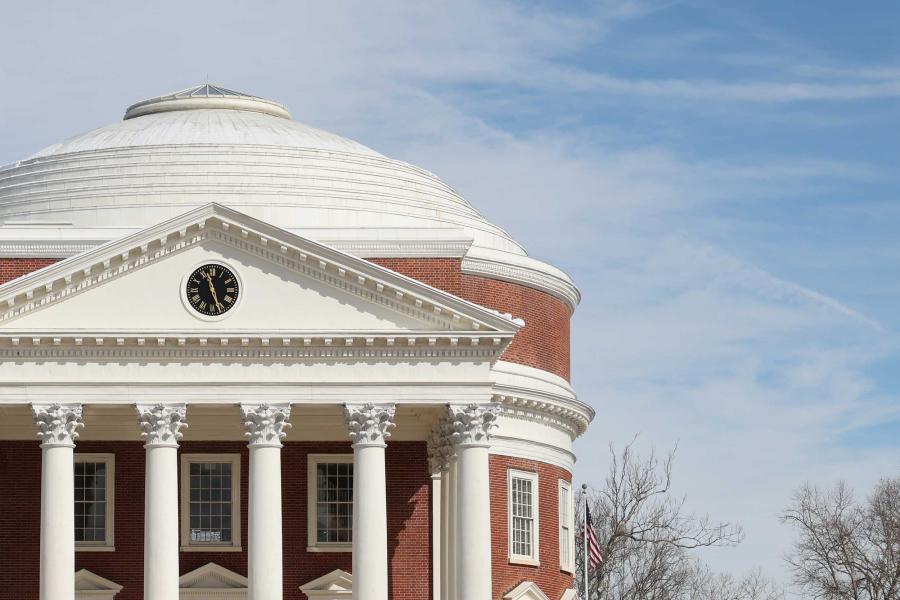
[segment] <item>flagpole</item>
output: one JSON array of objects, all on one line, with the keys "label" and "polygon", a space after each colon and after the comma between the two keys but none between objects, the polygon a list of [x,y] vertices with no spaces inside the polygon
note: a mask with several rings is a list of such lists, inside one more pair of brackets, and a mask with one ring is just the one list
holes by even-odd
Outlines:
[{"label": "flagpole", "polygon": [[587,513],[588,515],[587,504],[587,483],[582,483],[583,501],[583,543],[584,575],[584,600],[589,600],[589,567],[588,532]]}]

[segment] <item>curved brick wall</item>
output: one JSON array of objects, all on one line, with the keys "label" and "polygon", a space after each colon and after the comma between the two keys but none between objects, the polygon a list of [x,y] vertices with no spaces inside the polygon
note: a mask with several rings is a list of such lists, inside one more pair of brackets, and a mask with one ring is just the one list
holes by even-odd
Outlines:
[{"label": "curved brick wall", "polygon": [[527,324],[518,333],[502,358],[507,361],[521,364],[544,370],[570,380],[570,314],[565,302],[553,296],[524,285],[461,273],[461,259],[399,258],[381,259],[375,258],[370,261],[485,307],[523,318]]},{"label": "curved brick wall", "polygon": [[[492,454],[490,461],[492,556],[493,598],[499,599],[523,581],[531,581],[537,584],[550,599],[558,599],[566,589],[573,587],[573,575],[560,570],[559,555],[559,479],[571,482],[571,474],[562,468],[540,462]],[[538,473],[539,561],[541,566],[529,566],[509,563],[508,502],[508,469]]]}]

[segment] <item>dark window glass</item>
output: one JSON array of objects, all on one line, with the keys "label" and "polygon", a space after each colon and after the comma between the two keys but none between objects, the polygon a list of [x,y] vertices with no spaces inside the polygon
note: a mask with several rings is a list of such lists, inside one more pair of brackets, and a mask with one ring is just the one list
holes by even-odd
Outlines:
[{"label": "dark window glass", "polygon": [[232,542],[232,463],[207,463],[191,462],[190,467],[190,539],[192,543],[207,544],[225,544]]},{"label": "dark window glass", "polygon": [[75,462],[74,467],[75,520],[75,541],[104,543],[106,539],[106,496],[107,474],[106,462]]},{"label": "dark window glass", "polygon": [[353,471],[353,463],[318,463],[316,469],[316,520],[317,542],[326,543],[352,543]]}]

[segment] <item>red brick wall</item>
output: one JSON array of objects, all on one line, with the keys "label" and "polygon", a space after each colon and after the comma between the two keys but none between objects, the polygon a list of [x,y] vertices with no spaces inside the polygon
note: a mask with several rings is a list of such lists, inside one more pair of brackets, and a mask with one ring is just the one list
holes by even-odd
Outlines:
[{"label": "red brick wall", "polygon": [[[492,552],[493,598],[499,599],[523,581],[534,581],[550,599],[560,598],[564,590],[573,587],[573,576],[559,569],[559,514],[558,481],[562,479],[571,482],[571,474],[563,468],[534,461],[503,456],[491,455],[490,462]],[[538,473],[539,560],[540,567],[509,564],[508,503],[508,469],[513,469]]]},{"label": "red brick wall", "polygon": [[570,313],[565,303],[551,295],[523,285],[472,275],[461,274],[461,259],[390,258],[386,259],[369,259],[375,263],[453,294],[482,306],[523,318],[527,324],[519,332],[501,358],[505,360],[545,370],[570,380]]},{"label": "red brick wall", "polygon": [[62,259],[48,258],[0,258],[0,285],[11,280],[57,262]]},{"label": "red brick wall", "polygon": [[[386,452],[386,475],[389,482],[388,513],[388,550],[391,600],[423,600],[431,597],[431,543],[430,478],[426,473],[424,442],[392,442]],[[21,600],[38,600],[41,452],[37,441],[0,441],[0,597]],[[116,454],[115,552],[76,552],[76,569],[86,568],[125,587],[116,600],[138,600],[142,598],[144,463],[144,450],[140,442],[85,442],[78,445],[76,452],[103,452]],[[282,453],[284,557],[284,599],[306,599],[299,589],[300,585],[338,568],[351,571],[351,553],[307,553],[306,490],[308,453],[350,453],[350,443],[306,443],[286,443]],[[248,459],[246,444],[239,442],[185,442],[180,450],[187,453],[240,453],[242,457],[241,489],[243,553],[190,552],[180,554],[180,568],[182,575],[211,561],[246,576],[247,490]]]}]

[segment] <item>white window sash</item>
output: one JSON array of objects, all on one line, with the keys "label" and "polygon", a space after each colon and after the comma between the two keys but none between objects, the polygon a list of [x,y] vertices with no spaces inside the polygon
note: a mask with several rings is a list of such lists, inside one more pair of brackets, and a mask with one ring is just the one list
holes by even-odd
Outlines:
[{"label": "white window sash", "polygon": [[75,545],[78,552],[87,551],[115,551],[115,543],[114,519],[115,513],[115,455],[110,453],[81,453],[75,452],[74,457],[75,463],[104,463],[106,467],[105,500],[105,539],[100,541],[77,541]]},{"label": "white window sash", "polygon": [[561,570],[574,574],[574,558],[575,550],[574,527],[574,502],[571,483],[561,479],[559,480],[560,524],[560,535],[559,539],[560,553],[560,566]]},{"label": "white window sash", "polygon": [[[507,504],[508,520],[508,559],[510,563],[539,566],[539,541],[540,537],[539,524],[540,520],[539,507],[539,486],[537,473],[511,469],[508,471],[507,490],[508,500]],[[531,482],[531,528],[530,553],[526,555],[515,552],[514,535],[514,511],[515,507],[513,494],[514,486],[514,480],[522,480]]]},{"label": "white window sash", "polygon": [[352,552],[352,543],[336,542],[320,542],[317,538],[317,499],[318,495],[317,482],[317,468],[319,464],[350,464],[354,463],[352,454],[308,454],[307,459],[308,466],[307,475],[307,529],[308,533],[307,546],[307,551],[320,553],[325,552]]},{"label": "white window sash", "polygon": [[[181,525],[181,551],[188,552],[242,552],[241,539],[241,498],[240,493],[241,471],[241,455],[234,453],[223,453],[219,454],[181,454],[181,471],[180,484],[181,492],[180,505],[181,513],[180,517]],[[232,537],[231,541],[222,543],[200,542],[191,540],[190,505],[190,467],[191,463],[216,463],[231,464],[232,505],[231,509]]]}]

